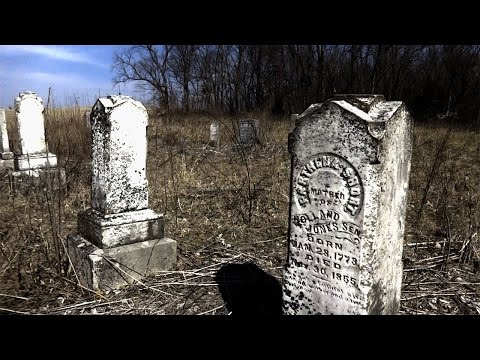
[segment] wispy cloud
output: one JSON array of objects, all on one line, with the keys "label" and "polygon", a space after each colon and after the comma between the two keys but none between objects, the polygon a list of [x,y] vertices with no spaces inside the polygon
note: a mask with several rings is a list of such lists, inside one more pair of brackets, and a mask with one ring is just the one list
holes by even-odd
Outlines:
[{"label": "wispy cloud", "polygon": [[92,88],[113,89],[111,82],[101,79],[99,80],[91,79],[82,75],[71,73],[32,71],[27,71],[13,70],[4,74],[0,72],[0,84],[4,83],[22,87],[23,89],[26,85],[30,90],[34,91],[38,88],[47,88],[51,86],[55,89],[58,88],[73,89]]},{"label": "wispy cloud", "polygon": [[92,88],[90,87],[112,88],[112,84],[107,82],[101,82],[93,81],[77,74],[65,73],[34,72],[30,72],[30,73],[22,75],[35,83],[52,85],[54,87],[59,86],[63,87],[67,86],[73,88]]},{"label": "wispy cloud", "polygon": [[0,45],[0,54],[9,54],[13,55],[26,53],[43,56],[53,59],[72,62],[89,64],[105,68],[110,66],[99,62],[85,54],[65,47],[36,45]]}]

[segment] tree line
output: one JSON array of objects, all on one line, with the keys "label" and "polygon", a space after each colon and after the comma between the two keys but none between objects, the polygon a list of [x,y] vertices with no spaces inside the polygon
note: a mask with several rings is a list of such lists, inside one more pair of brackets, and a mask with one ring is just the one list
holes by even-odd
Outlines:
[{"label": "tree line", "polygon": [[233,114],[258,110],[280,115],[303,112],[310,104],[323,101],[335,94],[356,93],[383,94],[387,100],[403,100],[417,120],[445,117],[457,118],[466,123],[476,123],[480,117],[480,46],[476,45],[157,45],[134,45],[114,54],[113,63],[114,84],[133,82],[148,96],[152,103],[165,110],[180,109],[186,112],[192,111],[227,112]]}]

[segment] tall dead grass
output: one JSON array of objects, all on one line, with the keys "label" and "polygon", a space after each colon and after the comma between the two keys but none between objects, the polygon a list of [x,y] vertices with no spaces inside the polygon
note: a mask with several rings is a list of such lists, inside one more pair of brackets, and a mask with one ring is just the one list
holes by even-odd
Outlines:
[{"label": "tall dead grass", "polygon": [[[285,259],[288,221],[290,158],[288,151],[288,133],[294,129],[294,123],[287,118],[274,119],[264,114],[246,114],[241,116],[259,118],[263,131],[263,142],[250,151],[239,150],[235,126],[240,117],[212,116],[201,114],[182,115],[178,114],[162,115],[150,117],[147,135],[148,141],[147,174],[149,185],[149,208],[166,215],[166,235],[178,241],[179,260],[177,265],[180,269],[189,265],[187,254],[202,254],[219,245],[229,251],[241,251],[254,259],[258,251],[267,251],[273,265],[282,265]],[[77,108],[67,109],[50,108],[46,116],[46,135],[50,151],[58,156],[59,164],[66,169],[67,185],[66,191],[49,198],[42,191],[32,191],[26,194],[14,194],[6,190],[0,192],[0,209],[2,216],[0,228],[0,286],[4,292],[19,294],[56,294],[63,297],[81,293],[63,250],[65,237],[77,231],[77,214],[90,206],[91,156],[90,134],[84,116],[85,109]],[[480,134],[460,129],[452,129],[446,138],[448,128],[416,126],[408,200],[406,242],[426,242],[440,246],[438,251],[445,253],[455,250],[462,251],[461,261],[468,263],[478,261],[478,238],[480,211],[480,148]],[[220,146],[209,146],[209,126],[214,119],[220,123]],[[9,134],[14,132],[13,111],[6,111]],[[258,248],[255,244],[273,239],[268,248]],[[11,147],[18,152],[18,143],[14,136],[10,136]],[[68,285],[72,291],[65,290]]]},{"label": "tall dead grass", "polygon": [[407,230],[408,240],[412,242],[430,242],[432,246],[436,246],[441,254],[447,254],[453,250],[460,251],[461,262],[477,264],[480,260],[480,248],[478,239],[480,227],[480,184],[478,180],[480,173],[480,136],[479,132],[457,129],[447,125],[443,127],[435,126],[417,127],[415,131],[416,135],[412,159],[412,168],[409,189],[409,211],[407,211]]}]

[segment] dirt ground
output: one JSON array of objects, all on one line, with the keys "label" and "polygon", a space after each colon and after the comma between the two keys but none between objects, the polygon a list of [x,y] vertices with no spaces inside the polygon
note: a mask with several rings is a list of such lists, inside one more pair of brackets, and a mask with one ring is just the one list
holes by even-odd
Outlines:
[{"label": "dirt ground", "polygon": [[[251,115],[260,119],[263,131],[260,143],[250,152],[239,151],[235,139],[234,118],[197,115],[151,118],[148,130],[148,152],[149,208],[166,215],[165,235],[178,241],[178,260],[175,269],[153,276],[120,290],[108,293],[95,293],[79,286],[64,250],[66,235],[76,233],[76,215],[90,206],[89,134],[80,111],[48,114],[46,129],[50,150],[57,154],[60,164],[66,169],[67,187],[64,193],[32,188],[23,193],[12,191],[12,181],[7,171],[2,174],[0,242],[0,314],[68,314],[281,315],[281,288],[282,270],[286,260],[290,161],[287,145],[288,134],[295,126],[288,119],[272,119],[262,114]],[[468,130],[416,125],[408,204],[404,252],[404,268],[400,314],[480,314],[480,247],[479,242],[480,196],[480,133]],[[215,119],[221,122],[221,139],[219,148],[208,143],[210,122]],[[7,114],[10,129],[13,125],[12,114]],[[11,140],[12,148],[19,145]]]}]

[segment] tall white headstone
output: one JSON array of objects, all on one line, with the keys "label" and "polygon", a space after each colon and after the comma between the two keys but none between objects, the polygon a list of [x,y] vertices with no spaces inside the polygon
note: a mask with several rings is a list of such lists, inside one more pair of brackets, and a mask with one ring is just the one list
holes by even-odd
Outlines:
[{"label": "tall white headstone", "polygon": [[292,157],[288,257],[283,280],[283,305],[285,314],[394,314],[399,310],[402,273],[402,258],[406,203],[412,146],[412,120],[403,103],[398,101],[387,102],[381,95],[343,95],[310,107],[298,117],[296,127],[289,139],[289,150]]},{"label": "tall white headstone", "polygon": [[28,91],[26,92],[22,92],[15,100],[15,108],[17,119],[18,130],[20,137],[22,154],[45,153],[47,149],[46,148],[45,138],[44,117],[43,113],[44,108],[42,99],[33,92]]},{"label": "tall white headstone", "polygon": [[[98,99],[92,109],[91,119],[92,137],[92,182],[91,195],[92,207],[79,215],[78,222],[79,235],[68,237],[68,248],[71,257],[80,270],[81,283],[91,288],[117,288],[132,282],[133,278],[137,278],[170,268],[176,263],[176,241],[164,237],[164,216],[148,208],[148,184],[146,176],[147,136],[148,115],[144,105],[128,96],[109,96]],[[115,263],[122,271],[111,267],[111,260]],[[126,276],[125,272],[129,273],[132,277]]]},{"label": "tall white headstone", "polygon": [[146,159],[147,151],[146,128],[148,124],[148,116],[145,107],[139,102],[125,96],[112,96],[105,98],[100,98],[92,109],[92,167],[93,171],[92,184],[92,207],[105,214],[111,214],[144,209],[148,208],[148,183],[146,177]]},{"label": "tall white headstone", "polygon": [[21,154],[15,158],[15,166],[16,170],[27,170],[56,167],[57,163],[57,159],[55,155],[47,151],[45,137],[44,116],[43,114],[44,108],[42,100],[35,92],[28,91],[21,92],[15,100],[15,107],[17,127],[21,145]]}]

